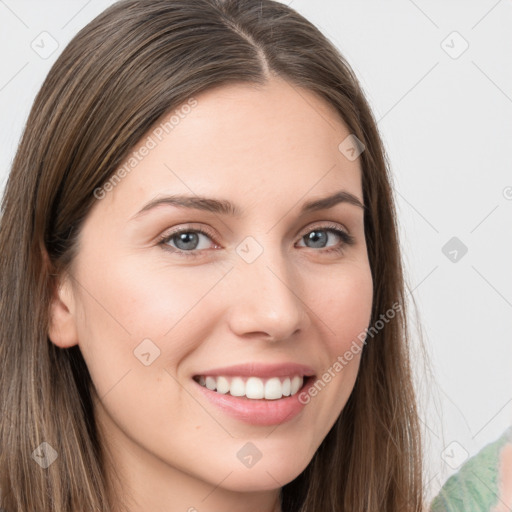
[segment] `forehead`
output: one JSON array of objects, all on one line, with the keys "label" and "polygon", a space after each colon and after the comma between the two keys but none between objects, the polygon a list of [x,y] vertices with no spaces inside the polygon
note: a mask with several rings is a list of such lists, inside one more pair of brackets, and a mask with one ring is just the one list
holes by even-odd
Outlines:
[{"label": "forehead", "polygon": [[[220,154],[225,162],[231,156],[244,161],[244,154],[248,155],[247,161],[256,153],[285,166],[286,160],[298,159],[302,156],[319,160],[325,154],[325,158],[333,158],[333,154],[337,156],[339,143],[350,133],[345,123],[333,107],[313,92],[293,85],[281,79],[273,79],[263,85],[255,84],[233,84],[207,91],[196,97],[197,104],[190,113],[184,116],[179,124],[172,131],[176,144],[181,137],[189,143],[195,137],[198,148],[215,158],[215,153]],[[258,162],[251,161],[256,167]]]},{"label": "forehead", "polygon": [[362,199],[360,159],[348,160],[338,147],[351,134],[347,126],[333,107],[314,93],[279,79],[274,79],[264,84],[233,84],[214,88],[189,99],[186,103],[165,114],[141,140],[124,163],[129,172],[106,198],[112,203],[129,202],[132,209],[148,198],[171,191],[221,196],[234,196],[247,203],[266,201],[270,203],[297,200],[306,195],[321,195],[343,188]]}]

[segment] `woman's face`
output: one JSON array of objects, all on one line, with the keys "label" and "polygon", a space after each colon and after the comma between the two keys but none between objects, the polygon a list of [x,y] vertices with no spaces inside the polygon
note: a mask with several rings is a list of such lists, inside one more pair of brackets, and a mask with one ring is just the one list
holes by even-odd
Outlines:
[{"label": "woman's face", "polygon": [[[157,126],[143,138],[118,181],[100,193],[82,228],[71,278],[65,280],[52,307],[51,341],[62,347],[79,344],[99,398],[95,403],[97,421],[116,462],[115,472],[130,481],[131,488],[159,503],[170,483],[194,490],[183,503],[201,510],[203,496],[209,504],[226,492],[259,492],[278,488],[300,475],[341,412],[353,388],[361,358],[354,342],[370,321],[372,286],[363,221],[360,159],[347,158],[338,146],[351,134],[330,106],[310,92],[274,79],[261,88],[254,85],[229,85],[199,94],[164,128]],[[343,192],[341,200],[306,208],[308,204]],[[186,205],[172,204],[171,197],[187,196]],[[317,393],[307,391],[318,379]],[[344,355],[349,350],[353,356],[349,361]]]}]

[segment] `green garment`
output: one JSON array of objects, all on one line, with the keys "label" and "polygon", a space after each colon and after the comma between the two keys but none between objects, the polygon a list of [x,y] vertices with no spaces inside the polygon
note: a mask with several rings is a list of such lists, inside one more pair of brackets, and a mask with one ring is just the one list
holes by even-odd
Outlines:
[{"label": "green garment", "polygon": [[458,472],[449,478],[431,504],[430,512],[488,512],[497,505],[499,497],[499,474],[500,454],[501,450],[507,442],[512,442],[512,426],[502,434],[499,439],[487,445],[474,456],[464,463]]}]

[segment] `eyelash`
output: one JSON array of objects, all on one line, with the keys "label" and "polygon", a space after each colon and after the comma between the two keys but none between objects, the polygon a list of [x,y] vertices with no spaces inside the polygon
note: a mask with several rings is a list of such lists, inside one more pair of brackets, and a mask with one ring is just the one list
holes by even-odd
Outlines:
[{"label": "eyelash", "polygon": [[[180,256],[193,258],[200,256],[202,249],[198,249],[187,251],[174,248],[169,248],[168,243],[174,236],[184,233],[199,233],[205,235],[215,242],[214,237],[212,234],[205,230],[200,228],[181,228],[169,233],[165,233],[159,238],[158,245],[162,246],[163,249]],[[305,234],[301,236],[301,240],[308,234],[314,231],[327,231],[336,234],[342,241],[339,245],[328,248],[321,248],[317,251],[324,253],[342,253],[346,246],[352,246],[355,242],[354,237],[335,225],[327,224],[328,225],[316,226],[310,229]]]}]

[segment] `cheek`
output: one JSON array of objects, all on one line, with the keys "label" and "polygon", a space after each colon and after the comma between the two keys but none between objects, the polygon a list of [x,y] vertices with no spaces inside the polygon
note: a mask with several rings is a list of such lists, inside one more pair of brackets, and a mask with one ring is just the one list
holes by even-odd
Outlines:
[{"label": "cheek", "polygon": [[85,268],[80,269],[77,277],[82,285],[78,331],[81,350],[97,387],[109,388],[115,380],[128,371],[139,371],[145,368],[144,363],[151,361],[152,368],[172,368],[195,347],[196,341],[207,338],[218,318],[215,312],[219,304],[210,299],[215,293],[214,287],[227,271],[219,267],[197,266],[170,268],[161,262],[145,264],[136,259],[111,257],[105,262],[96,261],[96,272],[92,272]]},{"label": "cheek", "polygon": [[316,314],[325,331],[325,339],[328,344],[328,351],[333,358],[342,353],[350,346],[353,340],[357,340],[360,335],[368,326],[371,316],[373,293],[373,284],[369,265],[362,263],[360,264],[348,264],[340,268],[335,272],[327,272],[322,276],[318,276],[309,285],[307,296],[310,300],[311,308]]},{"label": "cheek", "polygon": [[323,439],[335,422],[346,403],[353,389],[358,372],[365,333],[370,321],[372,308],[373,286],[369,264],[352,264],[339,269],[324,276],[317,276],[316,285],[310,287],[308,306],[317,314],[316,323],[322,331],[323,373],[318,375],[313,387],[301,395],[301,401],[315,409],[317,440]]},{"label": "cheek", "polygon": [[167,265],[161,260],[155,261],[143,261],[139,258],[131,258],[123,257],[117,265],[103,268],[103,276],[99,273],[92,277],[92,285],[97,294],[98,302],[108,306],[111,316],[127,331],[136,337],[152,335],[161,338],[183,321],[189,322],[200,308],[202,300],[222,277],[226,272],[217,266],[176,266]]}]

